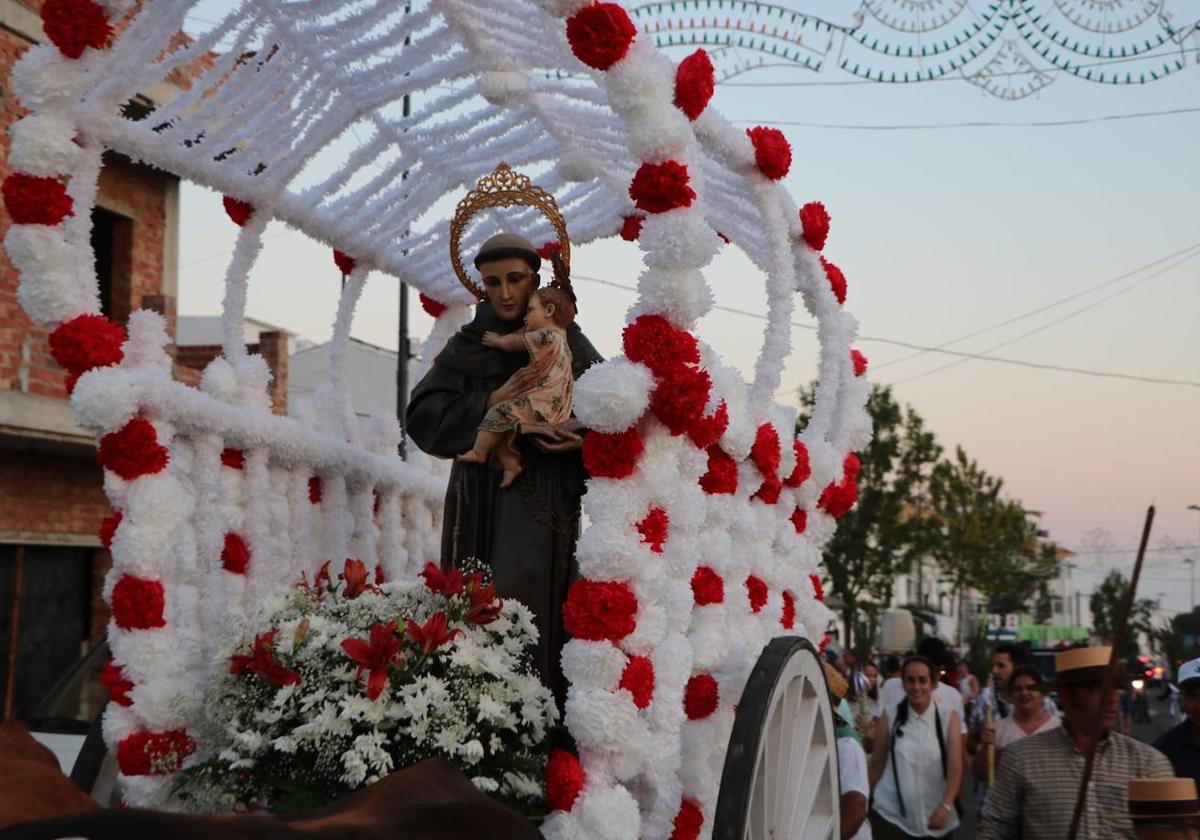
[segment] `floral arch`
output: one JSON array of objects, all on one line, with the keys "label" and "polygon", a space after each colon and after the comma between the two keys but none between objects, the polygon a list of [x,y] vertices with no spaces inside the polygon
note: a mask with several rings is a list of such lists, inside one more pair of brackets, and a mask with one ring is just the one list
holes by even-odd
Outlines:
[{"label": "floral arch", "polygon": [[[759,650],[775,634],[821,636],[829,617],[815,576],[821,547],[855,497],[856,450],[869,440],[864,359],[850,347],[858,325],[843,307],[846,288],[841,272],[821,256],[829,221],[819,204],[798,209],[779,182],[792,164],[788,142],[773,128],[741,131],[710,107],[713,68],[702,51],[675,65],[637,33],[621,5],[567,0],[432,0],[409,9],[388,0],[243,0],[192,39],[178,35],[199,3],[182,0],[45,0],[43,18],[51,44],[32,48],[10,80],[29,116],[15,125],[4,199],[14,222],[4,246],[21,273],[20,300],[31,317],[50,328],[55,356],[71,375],[76,418],[99,435],[106,491],[117,513],[104,529],[115,563],[104,592],[112,607],[110,683],[119,689],[104,722],[105,737],[118,754],[132,804],[162,803],[173,771],[193,748],[188,724],[201,712],[203,679],[226,662],[219,630],[332,558],[358,558],[390,577],[410,577],[437,556],[444,474],[422,457],[399,460],[396,418],[360,420],[345,410],[342,369],[354,307],[369,269],[388,273],[420,289],[437,318],[427,357],[463,322],[470,299],[447,266],[446,206],[502,160],[531,175],[557,198],[576,244],[620,234],[642,249],[645,268],[624,335],[625,354],[591,370],[577,383],[576,413],[591,429],[583,456],[591,474],[577,555],[582,577],[564,607],[572,639],[562,654],[571,689],[564,716],[578,746],[579,767],[556,768],[582,784],[568,787],[544,831],[558,837],[663,838],[682,828],[707,836],[735,704]],[[164,321],[153,312],[135,312],[126,332],[100,317],[89,235],[101,155],[109,148],[221,191],[240,234],[226,273],[224,354],[207,367],[198,390],[171,380]],[[334,325],[335,371],[327,389],[298,420],[270,415],[265,363],[241,344],[247,277],[270,219],[279,219],[336,249],[347,277]],[[713,302],[702,272],[725,239],[743,249],[766,275],[770,312],[753,380],[746,382],[689,332]],[[821,346],[817,403],[806,429],[794,440],[795,409],[773,404],[787,353],[796,293],[817,322]],[[554,236],[534,210],[485,216],[463,239],[468,253],[502,220],[540,243]],[[124,116],[121,107],[137,93],[171,77],[191,79],[185,90],[141,121]]]}]

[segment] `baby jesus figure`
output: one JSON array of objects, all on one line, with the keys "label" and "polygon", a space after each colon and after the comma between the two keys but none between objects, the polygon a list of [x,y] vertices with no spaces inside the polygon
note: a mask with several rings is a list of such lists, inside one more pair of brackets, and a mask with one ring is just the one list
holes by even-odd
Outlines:
[{"label": "baby jesus figure", "polygon": [[491,456],[503,472],[500,487],[509,487],[523,469],[514,440],[523,423],[553,425],[567,421],[571,417],[573,384],[572,359],[565,330],[575,319],[575,307],[568,294],[556,287],[538,288],[529,299],[524,330],[504,335],[490,331],[484,333],[482,341],[486,346],[512,352],[526,349],[530,356],[530,365],[539,375],[533,387],[510,400],[498,403],[488,410],[480,426],[472,449],[458,456],[457,460],[470,463],[487,463]]}]

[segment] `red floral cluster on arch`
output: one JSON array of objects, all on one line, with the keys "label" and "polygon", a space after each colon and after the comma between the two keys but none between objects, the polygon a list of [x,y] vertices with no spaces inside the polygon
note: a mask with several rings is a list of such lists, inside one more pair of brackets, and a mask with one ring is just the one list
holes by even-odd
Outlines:
[{"label": "red floral cluster on arch", "polygon": [[645,217],[639,214],[626,215],[622,217],[622,225],[619,234],[624,241],[636,241],[640,236]]},{"label": "red floral cluster on arch", "polygon": [[546,801],[551,810],[570,811],[582,790],[585,778],[580,762],[576,756],[564,749],[552,749],[545,767]]},{"label": "red floral cluster on arch", "polygon": [[789,590],[784,590],[782,594],[782,599],[783,603],[780,621],[782,627],[789,630],[794,628],[796,613],[796,604],[795,597]]},{"label": "red floral cluster on arch", "polygon": [[681,804],[673,823],[673,830],[668,840],[695,840],[699,837],[704,821],[703,813],[699,805],[692,800],[684,799]]},{"label": "red floral cluster on arch", "polygon": [[112,542],[116,532],[122,521],[124,514],[120,511],[116,511],[111,515],[103,519],[100,526],[98,535],[103,548],[107,551],[111,550]]},{"label": "red floral cluster on arch", "polygon": [[861,352],[853,348],[850,352],[851,360],[856,378],[862,376],[868,370],[868,360]]},{"label": "red floral cluster on arch", "polygon": [[669,517],[663,508],[655,506],[650,508],[646,516],[636,524],[636,528],[644,542],[648,544],[653,552],[662,553],[664,544],[667,539],[669,531]]},{"label": "red floral cluster on arch", "polygon": [[244,468],[245,460],[244,454],[242,450],[234,448],[226,448],[221,451],[220,460],[222,465],[234,469],[241,470]]},{"label": "red floral cluster on arch", "polygon": [[820,260],[833,293],[839,304],[844,304],[847,294],[847,284],[845,276],[839,267],[822,256]]},{"label": "red floral cluster on arch", "polygon": [[737,491],[738,478],[737,465],[733,458],[726,453],[717,444],[709,447],[707,451],[708,457],[707,471],[699,480],[700,487],[707,493],[713,495],[733,494]]},{"label": "red floral cluster on arch", "polygon": [[196,745],[183,729],[161,732],[138,732],[125,737],[118,743],[117,758],[120,772],[128,776],[158,775],[179,770],[185,758],[195,752]]},{"label": "red floral cluster on arch", "polygon": [[790,518],[791,521],[797,534],[803,534],[807,527],[807,512],[799,507],[796,507]]},{"label": "red floral cluster on arch", "polygon": [[160,628],[166,626],[164,615],[165,607],[165,591],[162,583],[156,580],[141,578],[126,574],[119,579],[112,590],[110,605],[114,621],[119,628],[127,630]]},{"label": "red floral cluster on arch", "polygon": [[712,415],[702,416],[692,423],[688,429],[688,435],[696,447],[702,449],[707,449],[718,442],[728,428],[729,420],[727,404],[722,400],[714,411]]},{"label": "red floral cluster on arch", "polygon": [[811,467],[808,450],[804,443],[798,439],[793,439],[793,449],[795,457],[795,466],[792,472],[784,481],[785,486],[794,488],[799,486],[811,476]]},{"label": "red floral cluster on arch", "polygon": [[655,673],[652,661],[648,658],[643,656],[633,656],[629,661],[624,669],[618,687],[630,691],[635,706],[640,709],[648,707],[652,699],[655,683]]},{"label": "red floral cluster on arch", "polygon": [[629,193],[637,208],[649,213],[659,213],[690,206],[697,197],[695,192],[690,185],[690,177],[686,166],[674,160],[668,160],[661,163],[643,163],[636,172],[629,188]]},{"label": "red floral cluster on arch", "polygon": [[343,275],[348,275],[353,272],[356,267],[357,263],[355,258],[335,248],[333,251],[333,259],[336,266]]},{"label": "red floral cluster on arch", "polygon": [[762,174],[769,179],[778,180],[786,176],[790,168],[792,157],[791,147],[782,131],[776,128],[758,126],[745,130],[754,148],[756,165]]},{"label": "red floral cluster on arch", "polygon": [[700,565],[696,570],[691,580],[691,587],[693,592],[694,600],[697,605],[709,605],[724,602],[724,582],[720,575],[710,567]]},{"label": "red floral cluster on arch", "polygon": [[101,685],[107,692],[111,700],[118,705],[126,707],[131,706],[133,701],[128,695],[135,685],[126,678],[122,667],[111,661],[104,663],[99,679]]},{"label": "red floral cluster on arch", "polygon": [[437,318],[446,311],[447,307],[446,305],[430,297],[423,293],[419,293],[419,301],[423,310],[433,318]]},{"label": "red floral cluster on arch", "polygon": [[561,252],[562,246],[559,241],[549,241],[544,243],[536,249],[536,252],[541,259],[546,260],[550,260],[552,256]]},{"label": "red floral cluster on arch", "polygon": [[74,381],[83,373],[91,369],[118,364],[123,360],[122,346],[126,338],[126,330],[98,314],[83,314],[59,325],[49,336],[50,353],[58,363],[70,375],[68,391],[73,390]]},{"label": "red floral cluster on arch", "polygon": [[664,376],[677,367],[699,364],[700,357],[697,339],[687,331],[677,328],[660,315],[642,315],[624,328],[622,335],[624,353],[629,360],[643,364],[657,376]]},{"label": "red floral cluster on arch", "polygon": [[625,478],[632,474],[644,447],[641,437],[635,427],[618,433],[609,434],[592,431],[585,436],[582,451],[582,457],[585,468],[591,477]]},{"label": "red floral cluster on arch", "polygon": [[224,538],[223,549],[221,555],[221,560],[223,568],[231,573],[244,575],[250,560],[250,551],[242,537],[234,533],[227,533]]},{"label": "red floral cluster on arch", "polygon": [[13,223],[55,226],[68,216],[73,216],[73,199],[67,194],[65,185],[55,178],[34,176],[23,173],[13,173],[5,179],[0,189],[5,207]]},{"label": "red floral cluster on arch", "polygon": [[225,195],[223,198],[223,206],[226,213],[233,222],[239,226],[244,226],[251,218],[255,210],[254,204]]},{"label": "red floral cluster on arch", "polygon": [[323,496],[323,488],[321,479],[317,476],[311,476],[308,481],[308,494],[310,503],[315,505],[320,504]]},{"label": "red floral cluster on arch", "polygon": [[711,378],[706,370],[690,365],[680,365],[661,376],[651,397],[650,408],[657,418],[676,436],[689,431],[696,424],[702,422],[712,385]]},{"label": "red floral cluster on arch", "polygon": [[826,243],[830,226],[830,217],[822,202],[809,202],[802,207],[799,212],[803,238],[810,248],[819,251],[823,249]]},{"label": "red floral cluster on arch", "polygon": [[701,47],[680,62],[676,72],[674,99],[674,104],[692,121],[696,120],[708,105],[715,91],[714,67],[706,51]]},{"label": "red floral cluster on arch", "polygon": [[719,692],[718,683],[712,675],[707,673],[700,673],[694,675],[689,679],[685,689],[684,708],[686,716],[691,720],[697,720],[709,717],[719,706]]},{"label": "red floral cluster on arch", "polygon": [[841,481],[831,483],[824,489],[817,505],[835,519],[838,519],[850,510],[858,500],[857,478],[861,468],[860,462],[857,456],[852,453],[846,457],[843,467],[843,477]]},{"label": "red floral cluster on arch", "polygon": [[825,595],[825,591],[820,577],[817,573],[810,574],[810,581],[813,587],[814,597],[817,601],[824,601]]},{"label": "red floral cluster on arch", "polygon": [[46,36],[66,58],[79,59],[86,48],[101,49],[107,47],[113,35],[113,30],[104,8],[91,0],[44,0],[41,11],[41,18]]},{"label": "red floral cluster on arch", "polygon": [[768,599],[768,587],[765,581],[755,575],[751,575],[746,578],[745,586],[750,607],[752,613],[759,613],[765,606]]},{"label": "red floral cluster on arch", "polygon": [[637,597],[627,583],[620,582],[579,579],[571,586],[562,609],[564,627],[573,637],[594,641],[602,640],[617,641],[635,631],[638,606]]},{"label": "red floral cluster on arch", "polygon": [[159,444],[154,426],[146,418],[136,417],[119,430],[106,435],[101,440],[97,455],[99,463],[125,480],[130,480],[146,475],[158,473],[167,467],[169,459],[169,451]]},{"label": "red floral cluster on arch", "polygon": [[606,70],[625,57],[636,36],[636,29],[623,7],[615,3],[599,2],[583,7],[567,20],[567,37],[573,53],[582,63],[599,70]]},{"label": "red floral cluster on arch", "polygon": [[781,445],[777,431],[771,423],[764,423],[757,429],[755,441],[751,449],[750,458],[765,479],[753,497],[770,504],[777,503],[782,484],[777,475],[781,459]]}]

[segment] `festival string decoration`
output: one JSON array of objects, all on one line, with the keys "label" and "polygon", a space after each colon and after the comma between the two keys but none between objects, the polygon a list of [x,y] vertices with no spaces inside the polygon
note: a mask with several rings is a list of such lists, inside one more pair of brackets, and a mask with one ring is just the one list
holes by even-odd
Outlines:
[{"label": "festival string decoration", "polygon": [[[436,322],[422,350],[423,367],[467,318],[474,299],[448,264],[450,230],[441,211],[504,163],[556,199],[571,241],[536,207],[487,207],[460,242],[467,255],[502,224],[537,242],[583,243],[619,235],[641,251],[645,268],[622,337],[623,354],[590,369],[576,384],[576,414],[591,428],[582,454],[591,476],[584,503],[590,523],[577,544],[580,576],[563,609],[571,640],[562,655],[570,687],[564,713],[578,752],[557,751],[547,769],[548,837],[620,839],[708,837],[735,705],[758,652],[773,635],[797,634],[820,640],[829,620],[819,580],[820,549],[856,498],[857,451],[870,439],[864,359],[852,353],[854,288],[833,261],[830,214],[817,202],[798,208],[781,184],[795,164],[786,137],[771,126],[737,129],[709,105],[716,75],[711,52],[694,50],[678,65],[657,50],[621,4],[580,0],[440,0],[408,11],[395,2],[240,2],[187,38],[179,34],[198,2],[61,0],[43,6],[52,43],[29,50],[13,71],[13,91],[31,114],[14,127],[14,170],[2,193],[15,223],[4,243],[21,274],[20,301],[33,318],[55,330],[56,357],[74,378],[73,408],[80,423],[100,435],[106,491],[116,513],[103,529],[115,560],[105,591],[113,612],[105,737],[117,750],[130,804],[170,806],[173,773],[206,753],[197,728],[206,677],[228,664],[229,625],[253,620],[295,582],[365,564],[390,580],[410,579],[437,556],[446,470],[418,452],[401,462],[395,418],[357,419],[345,399],[344,354],[357,301],[371,271],[411,283]],[[109,148],[219,190],[240,236],[226,272],[225,345],[194,390],[172,380],[164,321],[153,312],[134,313],[125,333],[99,316],[89,225],[102,153]],[[271,220],[283,221],[337,251],[321,278],[344,283],[335,319],[333,380],[295,419],[271,415],[266,364],[241,343],[248,276]],[[702,271],[727,242],[743,250],[766,276],[770,314],[750,382],[695,337],[695,325],[714,302]],[[818,323],[820,389],[811,419],[797,438],[795,408],[775,404],[797,298]],[[135,93],[167,79],[179,92],[142,121],[125,119],[120,108]],[[80,27],[59,27],[65,8]]]}]

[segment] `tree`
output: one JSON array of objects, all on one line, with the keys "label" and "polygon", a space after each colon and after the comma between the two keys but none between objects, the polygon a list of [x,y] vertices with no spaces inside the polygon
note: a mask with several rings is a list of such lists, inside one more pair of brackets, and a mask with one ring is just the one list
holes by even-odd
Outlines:
[{"label": "tree", "polygon": [[[1112,645],[1121,608],[1130,581],[1119,571],[1112,570],[1090,596],[1089,604],[1092,615],[1092,633]],[[1151,618],[1155,605],[1153,599],[1136,599],[1131,607],[1125,633],[1117,649],[1117,657],[1124,659],[1139,654],[1139,638],[1144,633],[1149,639],[1153,631]]]},{"label": "tree", "polygon": [[[868,657],[880,613],[890,601],[895,577],[907,569],[914,557],[924,550],[926,535],[923,511],[928,508],[927,487],[929,474],[941,451],[932,433],[926,430],[923,419],[910,407],[897,404],[888,386],[872,385],[867,406],[875,427],[872,440],[859,455],[861,466],[857,506],[840,519],[836,531],[824,550],[824,563],[830,590],[839,602],[845,629],[845,646],[861,657]],[[813,390],[805,389],[801,391],[802,415],[799,423],[802,427],[813,404]]]}]

